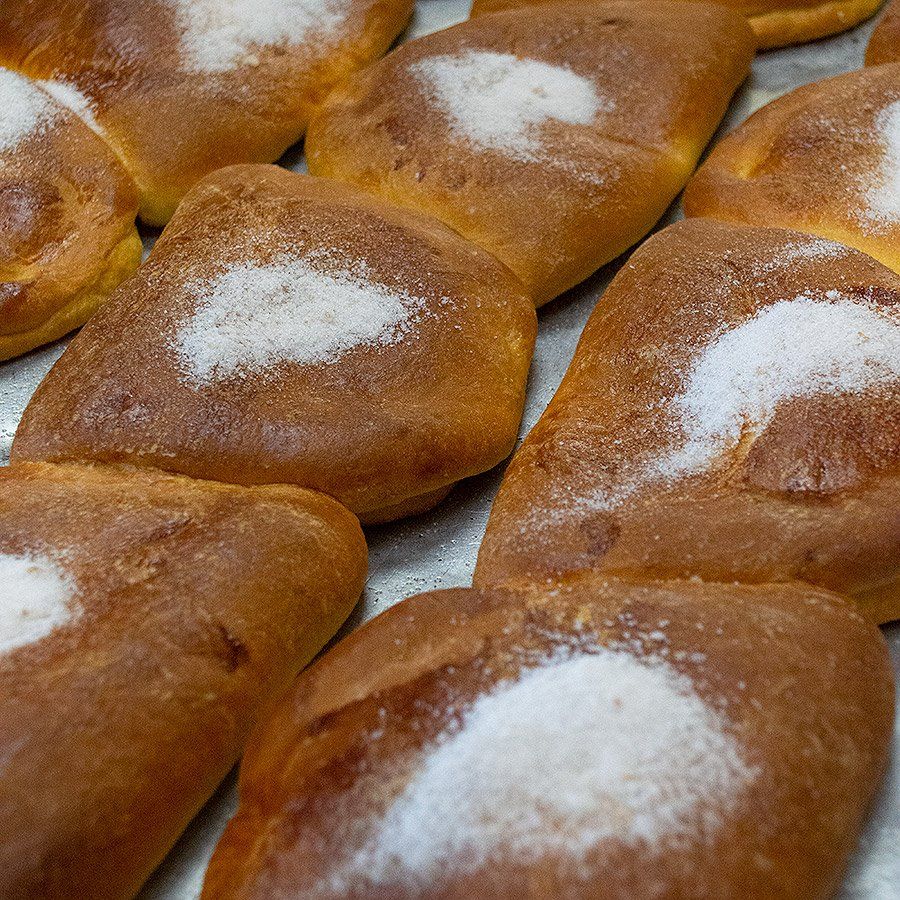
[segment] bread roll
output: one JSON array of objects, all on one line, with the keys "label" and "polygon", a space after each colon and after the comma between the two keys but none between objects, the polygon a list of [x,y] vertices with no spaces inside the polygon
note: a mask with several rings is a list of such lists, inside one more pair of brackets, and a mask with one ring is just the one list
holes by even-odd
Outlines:
[{"label": "bread roll", "polygon": [[204,900],[267,900],[274,897],[335,898],[587,898],[732,897],[825,898],[834,892],[886,760],[892,725],[893,683],[884,640],[842,597],[804,585],[741,586],[580,578],[567,585],[522,592],[455,590],[422,595],[395,606],[333,649],[304,674],[270,720],[255,733],[241,771],[241,805],[219,844],[205,879]]},{"label": "bread roll", "polygon": [[505,262],[523,281],[538,306],[567,289],[646,235],[680,190],[725,111],[731,95],[748,72],[753,53],[752,34],[739,16],[719,7],[667,2],[611,2],[546,6],[480,18],[402,45],[385,59],[345,81],[332,93],[311,124],[305,145],[310,173],[353,183],[382,198],[433,215]]},{"label": "bread roll", "polygon": [[265,165],[223,169],[195,187],[161,237],[148,261],[74,341],[37,391],[21,422],[13,450],[14,459],[125,461],[232,483],[288,482],[330,494],[370,521],[394,518],[435,504],[455,481],[490,468],[510,453],[516,440],[536,328],[534,311],[519,282],[496,260],[432,219],[375,201],[353,188]]},{"label": "bread roll", "polygon": [[719,143],[688,186],[683,202],[686,215],[705,216],[748,224],[784,227],[807,231],[860,249],[900,272],[900,63],[861,70],[801,87],[763,107]]},{"label": "bread roll", "polygon": [[357,521],[333,500],[289,486],[246,488],[194,481],[150,471],[32,464],[0,469],[0,777],[0,894],[5,898],[125,898],[134,894],[238,757],[250,727],[345,619],[364,585],[367,552]]},{"label": "bread roll", "polygon": [[900,277],[868,257],[842,245],[787,231],[741,227],[705,220],[687,220],[650,239],[622,269],[591,316],[559,391],[510,464],[490,517],[475,576],[476,585],[559,576],[585,569],[720,581],[779,582],[796,578],[856,596],[868,616],[880,622],[900,616]]},{"label": "bread roll", "polygon": [[0,360],[11,358],[56,339],[84,323],[115,286],[139,265],[142,246],[135,227],[137,197],[133,182],[105,143],[47,91],[57,91],[57,85],[40,86],[9,70],[0,68],[0,105],[5,109],[0,127]]},{"label": "bread roll", "polygon": [[866,50],[865,63],[868,66],[900,61],[900,1],[892,0],[873,33]]},{"label": "bread roll", "polygon": [[209,171],[236,162],[272,162],[302,135],[312,108],[349,72],[384,53],[404,27],[412,10],[412,0],[151,0],[123,3],[112,0],[69,0],[63,4],[37,0],[5,0],[0,6],[0,63],[36,77],[57,79],[80,91],[140,187],[142,219],[152,224],[163,225],[190,186]]},{"label": "bread roll", "polygon": [[[761,50],[814,40],[849,29],[873,15],[884,0],[710,0],[746,16]],[[471,16],[541,4],[549,0],[474,0]]]}]

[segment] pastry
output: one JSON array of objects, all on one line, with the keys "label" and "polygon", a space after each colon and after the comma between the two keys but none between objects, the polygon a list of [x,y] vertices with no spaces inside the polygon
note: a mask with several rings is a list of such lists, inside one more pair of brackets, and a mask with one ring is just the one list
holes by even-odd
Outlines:
[{"label": "pastry", "polygon": [[5,898],[131,898],[237,759],[249,730],[298,671],[329,639],[351,609],[365,582],[366,549],[357,521],[327,497],[285,485],[247,488],[199,482],[149,471],[31,464],[0,468],[0,780],[0,894]]},{"label": "pastry", "polygon": [[142,219],[152,224],[164,224],[191,185],[213,169],[238,162],[272,162],[302,135],[311,110],[347,73],[384,53],[405,26],[412,9],[412,0],[145,0],[139,3],[118,3],[113,0],[68,0],[64,4],[37,0],[5,0],[0,7],[0,63],[39,79],[55,79],[80,95],[135,178],[140,191]]},{"label": "pastry", "polygon": [[700,219],[678,223],[646,242],[619,273],[590,318],[569,369],[553,401],[512,460],[491,514],[474,578],[477,586],[534,578],[555,578],[584,569],[667,577],[699,577],[711,581],[776,582],[798,579],[853,595],[876,622],[900,617],[900,277],[874,260],[843,245],[794,232],[737,226]]},{"label": "pastry", "polygon": [[381,198],[432,215],[495,255],[520,277],[538,306],[564,291],[644,237],[679,192],[724,113],[733,92],[748,72],[753,53],[753,36],[740,16],[717,6],[667,2],[618,2],[541,6],[476,19],[404,44],[383,60],[347,79],[333,92],[310,124],[306,145],[309,172],[354,184]]},{"label": "pastry", "polygon": [[[711,0],[747,17],[760,50],[811,41],[847,30],[872,16],[884,0]],[[475,0],[472,9],[472,16],[545,3],[549,0]]]},{"label": "pastry", "polygon": [[142,246],[135,227],[137,197],[133,182],[106,144],[50,93],[55,85],[40,86],[14,72],[0,68],[0,103],[5,111],[0,122],[0,360],[9,359],[60,337],[84,323],[116,285],[134,271],[140,261]]},{"label": "pastry", "polygon": [[865,62],[867,66],[877,65],[883,63],[900,61],[900,1],[892,0],[874,31],[866,50]]},{"label": "pastry", "polygon": [[34,396],[20,424],[12,454],[15,459],[124,461],[232,483],[288,482],[330,494],[370,522],[394,518],[435,505],[457,480],[488,469],[510,453],[517,435],[536,328],[534,309],[516,279],[499,262],[434,220],[374,200],[355,189],[266,165],[224,168],[201,183],[188,195],[146,262],[71,344]]},{"label": "pastry", "polygon": [[719,143],[688,186],[683,202],[686,215],[705,216],[748,224],[776,226],[806,231],[859,248],[900,272],[900,63],[864,69],[801,87],[763,107]]},{"label": "pastry", "polygon": [[833,895],[888,756],[893,714],[893,681],[884,639],[841,597],[806,585],[746,586],[580,578],[550,590],[454,590],[421,595],[395,606],[333,649],[302,675],[273,716],[255,733],[242,766],[240,807],[220,842],[206,876],[203,900],[268,900],[272,898],[564,898],[759,897],[805,900]]}]

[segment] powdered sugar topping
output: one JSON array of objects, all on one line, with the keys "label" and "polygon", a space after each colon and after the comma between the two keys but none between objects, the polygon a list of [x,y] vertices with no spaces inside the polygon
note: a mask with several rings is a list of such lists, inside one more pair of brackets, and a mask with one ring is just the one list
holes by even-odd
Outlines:
[{"label": "powdered sugar topping", "polygon": [[0,68],[0,106],[4,110],[0,120],[0,152],[12,151],[25,139],[44,130],[52,121],[58,113],[58,109],[49,97],[25,77],[7,69]]},{"label": "powdered sugar topping", "polygon": [[72,84],[61,80],[42,80],[35,83],[61,105],[67,108],[77,116],[92,130],[99,135],[103,136],[103,130],[96,119],[92,102]]},{"label": "powdered sugar topping", "polygon": [[680,391],[668,404],[683,438],[656,460],[639,462],[635,473],[575,504],[597,509],[614,509],[647,484],[675,480],[708,470],[722,454],[739,443],[745,431],[759,433],[769,424],[782,400],[826,394],[853,394],[900,383],[900,313],[857,301],[832,290],[820,297],[802,295],[764,307],[746,321],[717,335],[697,356]]},{"label": "powdered sugar topping", "polygon": [[478,148],[496,151],[526,163],[550,158],[542,137],[542,126],[550,120],[577,125],[591,125],[598,113],[612,109],[612,102],[599,95],[592,81],[565,67],[503,53],[481,50],[468,50],[458,55],[433,56],[414,63],[410,70],[446,115],[454,132]]},{"label": "powdered sugar topping", "polygon": [[56,560],[45,554],[18,554],[0,553],[0,655],[39,640],[78,615],[73,600],[76,590],[73,580]]},{"label": "powdered sugar topping", "polygon": [[717,826],[755,775],[720,715],[695,693],[691,681],[658,657],[638,657],[624,650],[600,648],[595,653],[559,656],[478,698],[464,714],[460,725],[442,735],[344,873],[374,881],[426,882],[445,867],[466,871],[480,868],[499,853],[529,863],[551,854],[577,866],[591,849],[609,838],[652,850],[674,837],[692,836],[699,840]]},{"label": "powdered sugar topping", "polygon": [[882,148],[880,168],[874,183],[869,186],[866,192],[866,207],[864,211],[864,217],[876,226],[891,226],[900,223],[900,99],[890,104],[882,110],[875,123]]},{"label": "powdered sugar topping", "polygon": [[175,9],[185,64],[191,70],[208,73],[221,73],[246,65],[258,65],[258,51],[266,47],[298,45],[315,33],[320,36],[338,27],[346,18],[350,0],[170,0]]},{"label": "powdered sugar topping", "polygon": [[374,281],[364,263],[338,260],[314,252],[300,257],[282,257],[269,264],[237,263],[213,279],[190,282],[185,288],[196,304],[194,312],[176,333],[175,348],[185,373],[201,384],[234,377],[263,376],[276,365],[286,362],[308,365],[330,363],[359,346],[390,346],[404,338],[424,309],[424,300],[402,291],[391,289]]}]

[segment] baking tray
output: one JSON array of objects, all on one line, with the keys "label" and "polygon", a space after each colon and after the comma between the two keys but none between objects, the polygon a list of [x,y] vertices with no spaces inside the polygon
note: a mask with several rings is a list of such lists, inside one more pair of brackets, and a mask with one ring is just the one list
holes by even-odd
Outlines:
[{"label": "baking tray", "polygon": [[[462,483],[434,512],[392,525],[369,528],[370,572],[364,595],[340,634],[345,634],[399,600],[421,591],[469,584],[489,509],[502,477],[502,467]],[[860,67],[873,23],[867,23],[842,36],[800,47],[764,53],[757,57],[750,80],[741,88],[721,129],[730,130],[757,108],[796,86]],[[621,263],[621,259],[605,267],[593,277],[540,311],[540,326],[521,433],[526,435],[552,397],[567,367],[586,319]],[[895,727],[891,767],[840,892],[841,900],[898,900],[900,896],[900,717]],[[191,825],[140,895],[142,900],[185,900],[198,897],[206,865],[220,834],[236,806],[235,773],[231,774]],[[15,426],[32,392],[64,348],[64,340],[17,360],[0,365],[0,464],[5,464]],[[416,37],[461,21],[468,16],[469,3],[464,0],[418,0],[415,16],[406,37]],[[900,623],[883,629],[890,646],[895,673],[900,682]],[[298,171],[305,170],[301,151],[293,150],[281,162]],[[668,213],[662,225],[681,217],[677,206]],[[146,247],[151,247],[155,233],[144,233]]]}]

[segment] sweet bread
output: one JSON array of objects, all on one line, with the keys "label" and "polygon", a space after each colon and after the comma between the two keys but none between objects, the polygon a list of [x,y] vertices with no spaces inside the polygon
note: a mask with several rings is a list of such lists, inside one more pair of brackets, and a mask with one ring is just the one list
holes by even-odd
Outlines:
[{"label": "sweet bread", "polygon": [[331,499],[286,485],[246,488],[207,483],[140,470],[31,464],[0,468],[0,760],[0,894],[5,898],[125,898],[133,895],[237,759],[250,727],[345,619],[365,584],[366,546],[356,519]]},{"label": "sweet bread", "polygon": [[699,577],[711,581],[778,582],[795,578],[854,595],[872,620],[900,618],[900,276],[848,247],[794,232],[737,226],[700,219],[678,223],[646,242],[619,273],[591,317],[559,391],[510,464],[490,517],[474,577],[477,586],[534,578],[554,578],[584,569],[667,577]]},{"label": "sweet bread", "polygon": [[242,766],[240,807],[220,842],[206,876],[203,900],[261,900],[276,897],[333,898],[590,898],[731,897],[826,898],[835,890],[888,756],[893,714],[893,681],[884,639],[842,597],[806,585],[747,586],[580,578],[570,584],[523,592],[452,590],[417,596],[392,608],[341,643],[303,674],[276,712],[254,735]]},{"label": "sweet bread", "polygon": [[[872,16],[882,4],[884,0],[711,0],[745,16],[753,30],[759,49],[766,49],[811,41],[847,30]],[[558,1],[554,0],[474,0],[471,16]]]},{"label": "sweet bread", "polygon": [[892,0],[874,31],[866,50],[865,63],[868,66],[900,61],[900,1]]},{"label": "sweet bread", "polygon": [[385,52],[404,27],[412,11],[412,0],[151,0],[139,3],[117,3],[106,0],[71,0],[65,3],[48,3],[43,0],[5,0],[0,6],[0,63],[37,78],[59,80],[80,94],[138,183],[143,220],[162,225],[191,185],[208,172],[233,162],[272,162],[302,135],[311,110],[341,77]]},{"label": "sweet bread", "polygon": [[732,93],[748,73],[754,49],[751,31],[739,16],[715,5],[664,2],[631,3],[622,1],[533,8],[479,18],[404,44],[383,60],[347,79],[333,92],[311,122],[305,145],[310,173],[350,182],[386,200],[432,215],[495,255],[520,277],[538,306],[559,294],[629,247],[649,231],[682,187],[726,109]]},{"label": "sweet bread", "polygon": [[268,166],[241,166],[221,170],[200,183],[184,201],[149,258],[72,343],[35,394],[22,419],[13,447],[13,459],[124,461],[232,483],[288,482],[331,494],[369,522],[393,518],[434,505],[457,480],[488,469],[510,454],[517,436],[536,329],[536,315],[518,280],[501,264],[433,219],[384,204],[350,187]]},{"label": "sweet bread", "polygon": [[798,229],[851,245],[900,272],[900,63],[864,69],[804,86],[763,107],[719,143],[687,187],[683,201],[686,215],[705,216],[753,225],[765,225]]},{"label": "sweet bread", "polygon": [[120,281],[133,272],[140,261],[142,246],[134,224],[138,200],[133,182],[107,145],[47,90],[15,72],[0,68],[0,103],[5,111],[0,122],[0,360],[11,358],[60,337],[82,324]]}]

